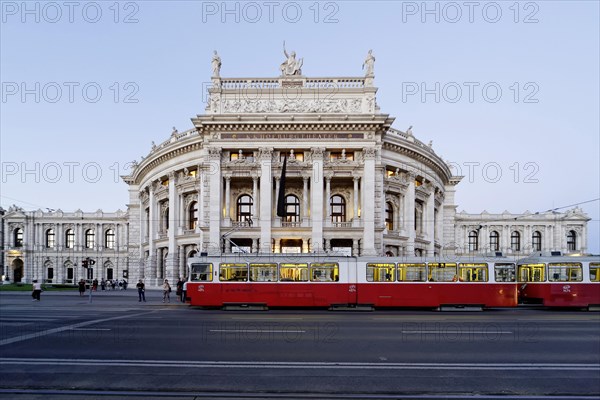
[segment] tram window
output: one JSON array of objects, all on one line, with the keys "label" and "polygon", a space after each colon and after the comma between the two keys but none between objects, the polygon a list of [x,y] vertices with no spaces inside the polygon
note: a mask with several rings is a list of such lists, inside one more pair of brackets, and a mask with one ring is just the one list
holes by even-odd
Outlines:
[{"label": "tram window", "polygon": [[545,264],[540,263],[538,264],[523,264],[518,266],[518,278],[519,282],[545,282]]},{"label": "tram window", "polygon": [[190,281],[212,281],[212,263],[191,263],[191,268]]},{"label": "tram window", "polygon": [[494,267],[495,279],[496,282],[515,282],[515,264],[511,263],[496,263]]},{"label": "tram window", "polygon": [[398,281],[411,281],[416,282],[421,281],[425,281],[427,276],[426,271],[426,263],[406,264],[402,264],[398,263]]},{"label": "tram window", "polygon": [[220,263],[220,273],[219,275],[220,281],[247,281],[248,277],[248,271],[247,264],[243,263]]},{"label": "tram window", "polygon": [[577,282],[582,281],[582,265],[579,263],[565,263],[548,263],[548,281],[569,282]]},{"label": "tram window", "polygon": [[339,281],[339,267],[337,263],[311,263],[310,267],[311,273],[311,281],[316,282],[335,282]]},{"label": "tram window", "polygon": [[449,282],[457,280],[457,263],[429,263],[429,280],[437,282]]},{"label": "tram window", "polygon": [[589,268],[589,277],[591,282],[600,282],[600,263],[590,263]]},{"label": "tram window", "polygon": [[281,263],[280,266],[280,281],[308,281],[308,264],[304,263]]},{"label": "tram window", "polygon": [[369,282],[391,282],[395,280],[395,264],[391,263],[368,263],[366,270],[366,280]]},{"label": "tram window", "polygon": [[256,263],[250,263],[250,281],[255,282],[277,282],[277,264],[271,263],[262,264]]},{"label": "tram window", "polygon": [[485,263],[461,263],[459,269],[459,280],[467,282],[488,282],[488,265]]}]

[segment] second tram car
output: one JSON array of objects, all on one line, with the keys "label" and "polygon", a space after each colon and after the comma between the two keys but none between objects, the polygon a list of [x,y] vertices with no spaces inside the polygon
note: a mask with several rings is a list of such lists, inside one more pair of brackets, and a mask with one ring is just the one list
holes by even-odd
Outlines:
[{"label": "second tram car", "polygon": [[519,260],[517,268],[519,287],[519,293],[520,301],[524,303],[541,304],[548,307],[595,307],[600,306],[600,256],[564,256],[533,256]]},{"label": "second tram car", "polygon": [[188,260],[189,279],[187,291],[191,304],[196,306],[219,307],[230,305],[259,305],[267,307],[325,307],[348,306],[396,307],[424,307],[433,308],[443,306],[511,307],[517,306],[518,296],[516,278],[516,263],[504,257],[458,258],[448,262],[418,258],[407,259],[359,257],[341,257],[306,254],[273,254],[269,255],[240,254],[232,255],[195,257]]}]

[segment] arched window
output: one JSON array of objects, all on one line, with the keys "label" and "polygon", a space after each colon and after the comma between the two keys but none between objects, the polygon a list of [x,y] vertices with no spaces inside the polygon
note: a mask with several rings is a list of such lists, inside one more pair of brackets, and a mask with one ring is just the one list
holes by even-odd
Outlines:
[{"label": "arched window", "polygon": [[169,207],[167,207],[164,212],[163,217],[163,224],[165,231],[169,229],[169,211],[170,213]]},{"label": "arched window", "polygon": [[469,232],[468,239],[469,252],[473,252],[478,251],[478,232],[474,230]]},{"label": "arched window", "polygon": [[74,248],[75,236],[74,230],[72,229],[67,229],[65,233],[65,247],[68,248]]},{"label": "arched window", "polygon": [[284,217],[284,221],[289,222],[300,222],[300,202],[297,196],[293,195],[287,195],[285,198],[285,202],[286,216]]},{"label": "arched window", "polygon": [[45,242],[46,248],[54,248],[55,246],[55,233],[53,229],[48,229],[46,232]]},{"label": "arched window", "polygon": [[195,230],[197,225],[198,219],[198,210],[197,203],[198,202],[194,201],[190,203],[188,210],[188,229],[193,230]]},{"label": "arched window", "polygon": [[496,231],[492,231],[491,230],[489,239],[490,245],[490,250],[495,252],[500,250],[499,233]]},{"label": "arched window", "polygon": [[516,252],[520,251],[521,247],[521,236],[519,232],[517,231],[513,231],[511,235],[511,250],[515,252]]},{"label": "arched window", "polygon": [[110,249],[114,249],[115,247],[115,234],[113,229],[108,229],[105,233],[104,244],[105,242],[105,248]]},{"label": "arched window", "polygon": [[394,210],[393,206],[390,202],[386,202],[385,217],[385,222],[386,228],[389,232],[390,231],[394,230]]},{"label": "arched window", "polygon": [[252,219],[252,210],[253,200],[251,196],[245,194],[238,197],[237,202],[237,214],[236,214],[238,222],[246,222]]},{"label": "arched window", "polygon": [[570,251],[576,251],[577,249],[577,234],[574,230],[570,230],[567,235],[567,250]]},{"label": "arched window", "polygon": [[17,228],[16,230],[15,228],[13,241],[14,243],[14,247],[22,247],[23,245],[23,229],[21,228]]},{"label": "arched window", "polygon": [[533,251],[541,251],[542,249],[542,237],[541,232],[537,231],[534,231],[532,235],[532,243]]},{"label": "arched window", "polygon": [[95,232],[93,229],[89,229],[85,231],[85,247],[89,249],[90,249],[94,248],[95,240]]},{"label": "arched window", "polygon": [[338,195],[333,195],[330,200],[330,205],[332,222],[346,222],[346,204],[345,200],[342,196]]},{"label": "arched window", "polygon": [[418,234],[422,234],[423,230],[423,213],[424,207],[422,202],[420,201],[415,201],[414,220],[414,228],[416,233]]}]

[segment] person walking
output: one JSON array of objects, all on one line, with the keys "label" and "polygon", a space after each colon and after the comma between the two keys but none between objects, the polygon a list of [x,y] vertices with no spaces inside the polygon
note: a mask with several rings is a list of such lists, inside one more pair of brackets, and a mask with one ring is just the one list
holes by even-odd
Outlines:
[{"label": "person walking", "polygon": [[33,291],[32,293],[33,301],[40,301],[41,299],[41,293],[42,289],[41,284],[37,280],[33,280],[33,286],[32,284]]},{"label": "person walking", "polygon": [[170,296],[171,288],[167,279],[164,280],[163,289],[163,302],[164,304],[167,299],[170,304]]},{"label": "person walking", "polygon": [[145,286],[141,279],[140,279],[136,286],[136,287],[138,291],[139,302],[146,302],[145,295]]}]

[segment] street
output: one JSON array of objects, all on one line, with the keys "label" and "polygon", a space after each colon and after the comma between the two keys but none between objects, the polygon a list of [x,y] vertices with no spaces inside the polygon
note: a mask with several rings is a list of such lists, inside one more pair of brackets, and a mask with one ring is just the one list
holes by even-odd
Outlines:
[{"label": "street", "polygon": [[147,303],[139,303],[136,290],[94,293],[92,304],[75,292],[43,292],[41,302],[32,302],[28,292],[0,292],[0,398],[15,399],[90,398],[103,393],[102,399],[141,395],[162,398],[392,398],[462,398],[467,395],[518,398],[529,396],[560,398],[598,398],[600,393],[600,313],[571,310],[554,311],[530,307],[489,310],[481,312],[442,312],[426,310],[381,310],[370,312],[350,312],[318,310],[223,311],[198,309],[177,302],[173,295],[170,303],[163,304],[161,291],[147,291]]}]

